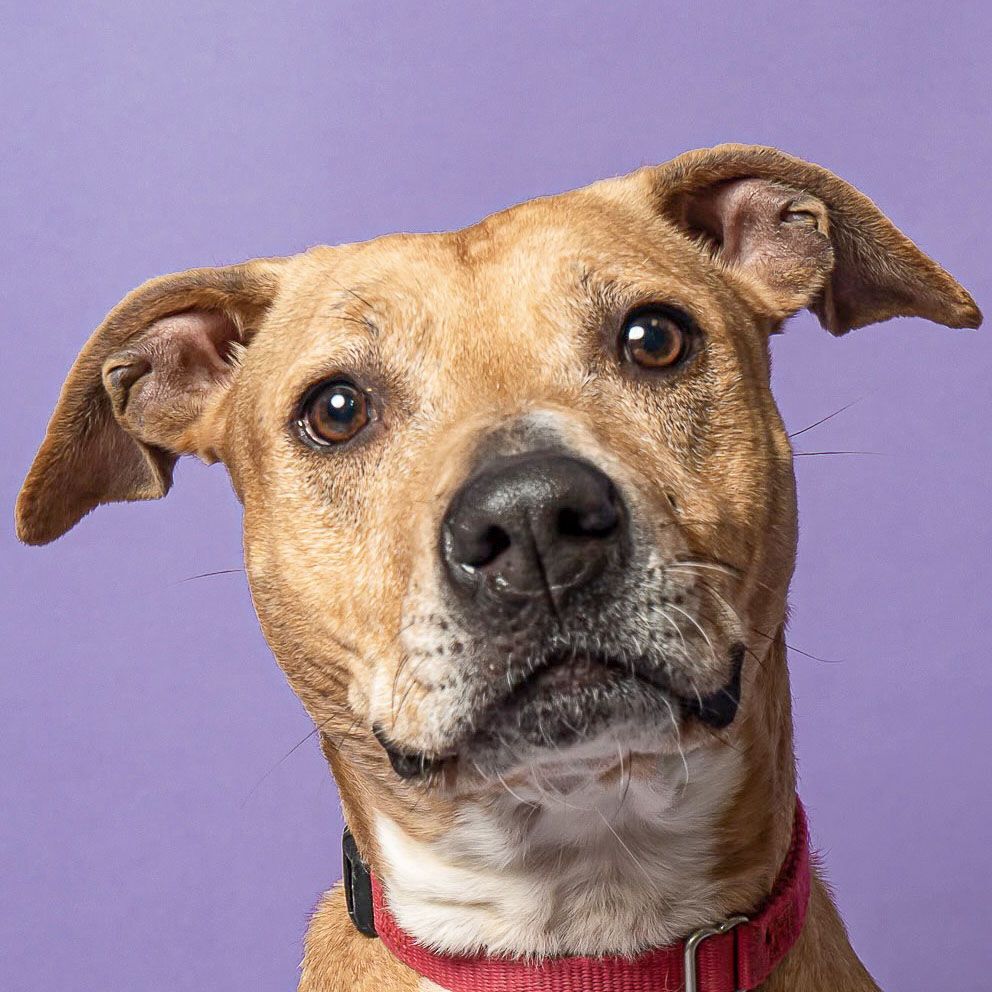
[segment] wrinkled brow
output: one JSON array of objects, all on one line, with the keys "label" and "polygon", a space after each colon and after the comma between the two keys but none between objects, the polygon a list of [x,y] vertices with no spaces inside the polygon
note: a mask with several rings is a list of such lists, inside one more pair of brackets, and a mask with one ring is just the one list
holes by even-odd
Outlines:
[{"label": "wrinkled brow", "polygon": [[315,315],[318,320],[324,318],[330,321],[344,321],[358,325],[375,337],[379,336],[381,320],[377,316],[377,307],[370,301],[371,293],[347,286],[337,284],[339,292],[324,304]]},{"label": "wrinkled brow", "polygon": [[[568,299],[572,307],[581,312],[586,323],[598,323],[634,308],[649,303],[666,303],[683,306],[679,293],[669,293],[662,285],[657,273],[642,274],[640,279],[619,273],[608,272],[587,262],[573,262],[562,278],[561,287],[568,286]],[[690,313],[692,307],[684,306]]]}]

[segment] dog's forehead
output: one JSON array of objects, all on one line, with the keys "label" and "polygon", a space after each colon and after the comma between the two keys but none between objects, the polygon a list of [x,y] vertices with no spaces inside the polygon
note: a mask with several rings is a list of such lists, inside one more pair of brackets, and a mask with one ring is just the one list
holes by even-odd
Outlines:
[{"label": "dog's forehead", "polygon": [[467,228],[451,232],[389,235],[358,244],[315,248],[291,261],[260,352],[290,353],[312,361],[331,352],[350,354],[371,336],[378,350],[412,362],[433,358],[449,363],[493,348],[527,348],[536,342],[547,346],[556,332],[568,339],[598,291],[615,284],[706,309],[724,288],[688,240],[634,197],[621,195],[626,187],[618,180],[559,195],[529,201],[492,215]]}]

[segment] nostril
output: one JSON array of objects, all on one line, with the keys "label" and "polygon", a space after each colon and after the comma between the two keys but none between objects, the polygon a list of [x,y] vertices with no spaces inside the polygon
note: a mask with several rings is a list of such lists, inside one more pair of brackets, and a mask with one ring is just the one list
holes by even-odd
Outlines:
[{"label": "nostril", "polygon": [[481,568],[493,563],[510,547],[512,542],[508,533],[502,528],[496,525],[491,525],[481,532],[461,557],[461,564],[476,568]]},{"label": "nostril", "polygon": [[580,539],[587,538],[598,539],[609,538],[617,531],[619,524],[619,515],[615,504],[612,500],[603,502],[593,507],[580,510],[573,507],[565,507],[560,510],[557,517],[557,531],[560,536]]}]

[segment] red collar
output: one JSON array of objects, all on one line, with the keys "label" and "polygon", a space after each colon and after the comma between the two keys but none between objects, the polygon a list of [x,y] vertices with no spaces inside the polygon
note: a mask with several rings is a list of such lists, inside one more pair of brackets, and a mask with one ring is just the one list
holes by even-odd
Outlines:
[{"label": "red collar", "polygon": [[446,955],[429,950],[400,928],[388,909],[382,888],[375,877],[370,878],[375,931],[394,956],[423,977],[452,992],[637,992],[745,992],[761,985],[794,945],[803,928],[810,891],[810,867],[807,823],[803,807],[797,798],[791,846],[769,899],[750,917],[739,916],[697,931],[683,942],[646,951],[635,957],[555,957],[529,960],[495,957]]}]

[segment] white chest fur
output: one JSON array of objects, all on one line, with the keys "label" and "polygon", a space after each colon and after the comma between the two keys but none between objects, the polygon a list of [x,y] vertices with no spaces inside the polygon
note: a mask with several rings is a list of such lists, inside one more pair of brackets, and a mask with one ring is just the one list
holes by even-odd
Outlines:
[{"label": "white chest fur", "polygon": [[465,805],[447,831],[434,842],[417,841],[386,817],[377,821],[378,841],[389,870],[385,880],[391,909],[401,926],[423,943],[446,953],[573,954],[630,954],[649,946],[670,943],[721,915],[713,870],[716,855],[715,826],[741,778],[737,751],[707,747],[686,755],[626,755],[628,768],[603,777],[604,764],[586,760],[584,776],[570,781],[567,795],[554,794],[538,777],[530,788],[517,782],[494,799]]}]

